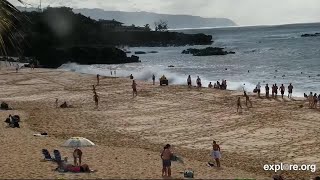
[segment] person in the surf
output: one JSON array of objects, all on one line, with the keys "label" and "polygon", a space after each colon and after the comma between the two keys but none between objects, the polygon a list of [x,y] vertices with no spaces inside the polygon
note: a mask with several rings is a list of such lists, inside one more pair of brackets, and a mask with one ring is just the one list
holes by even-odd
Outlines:
[{"label": "person in the surf", "polygon": [[279,91],[280,89],[282,100],[284,96],[285,88],[283,84],[282,84],[279,89]]},{"label": "person in the surf", "polygon": [[292,99],[290,98],[292,98],[293,88],[292,83],[290,83],[288,87],[288,98]]},{"label": "person in the surf", "polygon": [[265,87],[266,94],[266,98],[269,98],[269,87],[267,83]]}]

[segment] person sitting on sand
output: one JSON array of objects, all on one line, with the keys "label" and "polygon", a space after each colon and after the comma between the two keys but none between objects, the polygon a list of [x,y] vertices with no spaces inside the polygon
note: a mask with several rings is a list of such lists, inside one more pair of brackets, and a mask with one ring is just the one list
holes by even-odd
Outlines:
[{"label": "person sitting on sand", "polygon": [[197,83],[197,87],[200,88],[202,87],[201,80],[199,76],[198,76],[196,81]]},{"label": "person sitting on sand", "polygon": [[60,108],[68,108],[67,102],[65,101],[64,103],[60,105]]},{"label": "person sitting on sand", "polygon": [[137,96],[137,85],[135,81],[136,80],[133,80],[132,85],[133,93],[133,97],[136,96]]},{"label": "person sitting on sand", "polygon": [[171,151],[171,145],[169,144],[167,144],[164,148],[161,154],[162,163],[163,167],[162,170],[162,174],[163,178],[165,176],[171,177],[171,158],[173,154]]},{"label": "person sitting on sand", "polygon": [[288,87],[288,98],[292,99],[290,98],[292,98],[293,88],[292,83],[290,83]]},{"label": "person sitting on sand", "polygon": [[242,112],[241,100],[240,96],[239,98],[238,96],[237,105],[237,113],[239,109],[239,107]]},{"label": "person sitting on sand", "polygon": [[213,87],[216,89],[218,89],[219,88],[215,82]]},{"label": "person sitting on sand", "polygon": [[98,108],[99,101],[99,97],[97,93],[95,91],[93,98],[94,99],[96,108]]},{"label": "person sitting on sand", "polygon": [[130,79],[134,79],[133,75],[132,74],[128,77],[130,77]]},{"label": "person sitting on sand", "polygon": [[269,98],[269,87],[267,83],[265,87],[266,94],[266,98]]},{"label": "person sitting on sand", "polygon": [[211,154],[212,158],[216,161],[217,167],[221,167],[220,163],[221,155],[220,146],[215,142],[217,141],[213,141],[212,147],[213,149]]},{"label": "person sitting on sand", "polygon": [[97,74],[97,85],[99,85],[100,76],[101,75]]},{"label": "person sitting on sand", "polygon": [[213,86],[211,82],[210,82],[208,86],[208,88],[212,88]]},{"label": "person sitting on sand", "polygon": [[79,166],[75,166],[70,164],[66,164],[65,161],[58,161],[60,162],[56,162],[58,163],[58,167],[54,170],[60,171],[59,172],[61,171],[66,172],[81,173],[85,173],[96,172],[92,170],[91,170],[87,164],[84,164]]},{"label": "person sitting on sand", "polygon": [[246,105],[248,108],[248,101],[250,103],[250,107],[252,107],[252,102],[251,102],[249,97],[246,92],[247,91],[244,91],[244,95],[246,99]]},{"label": "person sitting on sand", "polygon": [[285,89],[284,85],[282,84],[279,89],[281,93],[281,94],[283,100]]},{"label": "person sitting on sand", "polygon": [[190,74],[187,79],[187,81],[188,87],[192,87],[192,82]]},{"label": "person sitting on sand", "polygon": [[152,75],[153,85],[155,85],[155,75],[154,74]]},{"label": "person sitting on sand", "polygon": [[[77,166],[81,166],[82,152],[79,148],[76,148],[73,153],[74,161],[74,165]],[[77,160],[77,159],[79,159],[79,164]]]}]

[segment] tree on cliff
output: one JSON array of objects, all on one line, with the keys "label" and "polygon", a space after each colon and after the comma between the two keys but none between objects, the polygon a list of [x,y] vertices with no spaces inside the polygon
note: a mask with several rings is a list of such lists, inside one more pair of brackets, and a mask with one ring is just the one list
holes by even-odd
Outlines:
[{"label": "tree on cliff", "polygon": [[161,20],[157,21],[159,22],[154,22],[155,27],[155,31],[166,31],[168,29],[168,25],[167,21]]}]

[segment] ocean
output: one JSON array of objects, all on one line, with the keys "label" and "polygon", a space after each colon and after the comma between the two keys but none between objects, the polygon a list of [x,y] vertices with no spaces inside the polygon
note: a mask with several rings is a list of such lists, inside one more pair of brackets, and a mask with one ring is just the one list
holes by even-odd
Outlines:
[{"label": "ocean", "polygon": [[[210,46],[217,47],[223,47],[230,51],[234,51],[237,53],[223,56],[213,56],[197,57],[186,54],[180,54],[183,50],[191,47],[191,46],[181,47],[129,47],[126,49],[132,52],[137,51],[158,51],[158,53],[151,53],[139,55],[141,63],[135,63],[116,65],[78,65],[73,63],[62,65],[62,69],[84,73],[105,75],[110,76],[110,69],[115,70],[118,77],[126,77],[133,73],[135,79],[151,81],[153,73],[158,78],[164,74],[169,80],[169,84],[186,84],[187,75],[191,75],[194,84],[198,75],[201,78],[203,86],[207,86],[209,82],[214,83],[223,79],[227,80],[228,89],[233,90],[241,90],[243,88],[251,92],[259,81],[262,86],[262,94],[264,91],[264,86],[268,83],[270,88],[275,83],[279,86],[284,83],[287,91],[287,87],[291,82],[294,87],[293,96],[302,97],[304,93],[314,92],[320,94],[320,37],[301,37],[302,34],[320,32],[320,23],[315,23],[311,24],[294,24],[288,25],[266,26],[235,27],[219,28],[212,28],[177,30],[176,31],[187,33],[205,33],[213,36],[214,43]],[[204,48],[209,46],[192,46],[194,48]],[[171,65],[175,67],[167,67]]]}]

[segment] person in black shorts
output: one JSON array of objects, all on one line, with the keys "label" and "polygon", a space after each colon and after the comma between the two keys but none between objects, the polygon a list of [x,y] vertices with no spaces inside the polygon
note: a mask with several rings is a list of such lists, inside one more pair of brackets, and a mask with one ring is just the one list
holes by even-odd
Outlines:
[{"label": "person in black shorts", "polygon": [[283,100],[285,89],[284,85],[282,84],[279,89],[280,89],[281,95]]},{"label": "person in black shorts", "polygon": [[277,84],[275,84],[274,88],[275,98],[277,98],[278,88]]},{"label": "person in black shorts", "polygon": [[292,98],[293,88],[292,84],[290,82],[290,85],[288,87],[288,98]]}]

